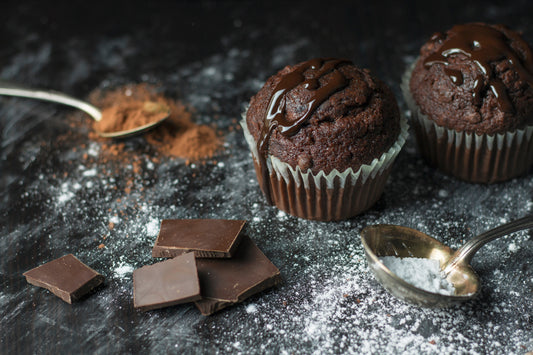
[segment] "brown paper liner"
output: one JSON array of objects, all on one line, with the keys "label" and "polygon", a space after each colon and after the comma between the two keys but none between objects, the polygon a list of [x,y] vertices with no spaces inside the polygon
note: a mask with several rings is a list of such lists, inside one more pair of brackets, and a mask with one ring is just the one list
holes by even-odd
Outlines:
[{"label": "brown paper liner", "polygon": [[[343,172],[335,170],[326,175],[323,171],[313,175],[310,170],[306,172],[302,172],[299,167],[295,168],[273,156],[269,155],[267,161],[267,166],[269,170],[269,182],[272,201],[278,208],[290,214],[301,218],[324,221],[341,220],[356,216],[371,207],[381,196],[394,161],[404,144],[408,134],[408,128],[406,120],[401,118],[401,131],[397,140],[390,149],[380,157],[373,160],[371,164],[364,164],[356,173],[350,168]],[[247,127],[246,121],[244,119],[241,123],[245,137],[252,152],[257,177],[261,187],[263,176],[258,162],[256,144]]]},{"label": "brown paper liner", "polygon": [[401,86],[404,97],[408,106],[412,113],[412,118],[411,122],[414,128],[417,142],[422,156],[433,166],[448,174],[468,182],[479,183],[490,183],[501,182],[527,173],[533,164],[533,126],[527,126],[523,129],[492,135],[461,132],[438,125],[421,112],[410,92],[409,84],[414,64],[407,69],[403,76]]},{"label": "brown paper liner", "polygon": [[[308,188],[303,184],[299,185],[293,180],[286,181],[275,174],[270,174],[270,189],[274,204],[281,210],[295,216],[307,219],[326,221],[347,219],[363,212],[372,206],[381,196],[392,166],[392,164],[380,171],[374,178],[370,178],[365,181],[360,179],[354,184],[349,183],[342,187],[339,178],[335,180],[333,188],[327,188],[325,178],[318,186],[312,178]],[[263,178],[258,164],[254,158],[254,164],[257,176],[261,186]]]}]

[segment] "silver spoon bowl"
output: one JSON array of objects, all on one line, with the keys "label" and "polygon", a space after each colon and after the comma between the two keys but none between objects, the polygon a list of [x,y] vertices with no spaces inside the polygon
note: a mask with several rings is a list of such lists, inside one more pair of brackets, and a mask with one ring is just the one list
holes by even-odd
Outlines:
[{"label": "silver spoon bowl", "polygon": [[[44,90],[29,88],[16,84],[0,80],[0,95],[30,98],[62,104],[77,108],[85,112],[89,115],[96,121],[100,121],[102,117],[102,112],[96,107],[86,102],[62,93],[54,91]],[[139,134],[151,129],[158,125],[168,118],[170,113],[158,121],[151,122],[145,125],[140,126],[133,129],[110,132],[96,132],[101,136],[107,138],[123,138]]]},{"label": "silver spoon bowl", "polygon": [[[419,231],[407,227],[392,225],[375,225],[364,228],[361,232],[361,238],[369,266],[376,278],[391,294],[404,301],[423,307],[446,307],[473,299],[480,293],[480,281],[478,276],[469,264],[474,255],[482,246],[491,241],[517,231],[533,228],[533,216],[528,216],[500,226],[475,237],[466,243],[459,249],[455,251],[433,238]],[[443,271],[447,281],[454,285],[455,291],[454,295],[448,295],[430,292],[417,287],[407,282],[398,276],[385,266],[380,259],[386,256],[393,256],[401,258],[409,257],[424,258],[438,260]]]}]

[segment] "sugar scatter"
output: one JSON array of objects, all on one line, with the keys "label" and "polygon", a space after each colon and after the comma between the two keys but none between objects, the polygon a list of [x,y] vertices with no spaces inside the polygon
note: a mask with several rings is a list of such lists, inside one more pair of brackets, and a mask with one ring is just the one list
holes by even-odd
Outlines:
[{"label": "sugar scatter", "polygon": [[410,257],[403,258],[392,256],[385,256],[380,258],[384,265],[400,278],[416,287],[429,292],[447,295],[452,295],[456,292],[453,284],[446,280],[445,276],[440,267],[440,261],[433,259]]}]

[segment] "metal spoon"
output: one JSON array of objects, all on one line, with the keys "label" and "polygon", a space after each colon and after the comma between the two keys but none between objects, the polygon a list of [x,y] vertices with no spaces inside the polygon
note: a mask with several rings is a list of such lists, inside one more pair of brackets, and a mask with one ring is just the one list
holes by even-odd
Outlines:
[{"label": "metal spoon", "polygon": [[[100,121],[102,117],[102,112],[96,107],[88,103],[59,92],[29,88],[16,84],[0,80],[0,95],[31,98],[63,104],[77,108],[87,113],[96,121]],[[161,119],[132,129],[112,132],[96,132],[101,136],[107,138],[122,138],[142,133],[161,123],[168,118],[169,114]]]},{"label": "metal spoon", "polygon": [[[503,225],[483,233],[472,239],[455,252],[450,248],[433,238],[419,231],[405,227],[393,225],[375,225],[364,228],[361,232],[361,239],[370,268],[380,283],[393,295],[405,301],[424,307],[445,307],[472,299],[478,295],[480,288],[480,279],[469,264],[475,253],[484,245],[493,240],[517,231],[533,228],[533,216],[528,216]],[[447,280],[455,287],[455,295],[447,295],[430,292],[417,287],[405,281],[395,274],[380,261],[380,257],[386,256],[427,258],[438,260]]]}]

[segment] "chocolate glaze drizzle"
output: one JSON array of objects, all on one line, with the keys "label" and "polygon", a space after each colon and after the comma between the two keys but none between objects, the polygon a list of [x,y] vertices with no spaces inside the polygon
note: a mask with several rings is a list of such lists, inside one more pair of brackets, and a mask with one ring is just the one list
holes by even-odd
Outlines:
[{"label": "chocolate glaze drizzle", "polygon": [[442,34],[436,34],[430,39],[435,42],[444,41],[438,51],[425,58],[424,64],[427,68],[437,63],[445,65],[445,72],[456,86],[462,85],[464,81],[461,71],[449,68],[448,57],[459,53],[472,59],[482,73],[475,78],[473,95],[474,103],[479,106],[482,102],[482,91],[487,84],[493,92],[502,111],[513,113],[514,107],[508,96],[506,88],[502,81],[496,77],[491,64],[496,61],[507,60],[511,68],[519,75],[520,79],[527,82],[533,87],[533,55],[528,49],[523,62],[518,54],[509,44],[510,40],[522,42],[523,48],[530,48],[519,35],[513,35],[510,39],[501,31],[488,25],[472,23],[474,24],[456,25],[448,32],[448,38],[444,39]]},{"label": "chocolate glaze drizzle", "polygon": [[[269,204],[273,204],[269,182],[269,173],[266,164],[266,159],[268,152],[268,147],[270,138],[275,129],[279,129],[280,133],[286,136],[295,135],[310,118],[315,110],[326,100],[333,94],[348,85],[349,81],[337,68],[339,65],[352,62],[343,59],[323,58],[316,58],[300,64],[291,72],[284,75],[275,87],[272,95],[270,99],[262,130],[259,138],[257,142],[257,149],[259,156],[259,165],[262,177],[261,187]],[[294,121],[289,121],[285,114],[286,96],[288,92],[301,84],[313,94],[310,99],[306,104],[306,109],[304,113]],[[319,79],[330,73],[332,74],[325,85],[320,86]],[[312,78],[306,79],[303,73],[310,69],[317,70],[313,74]]]}]

